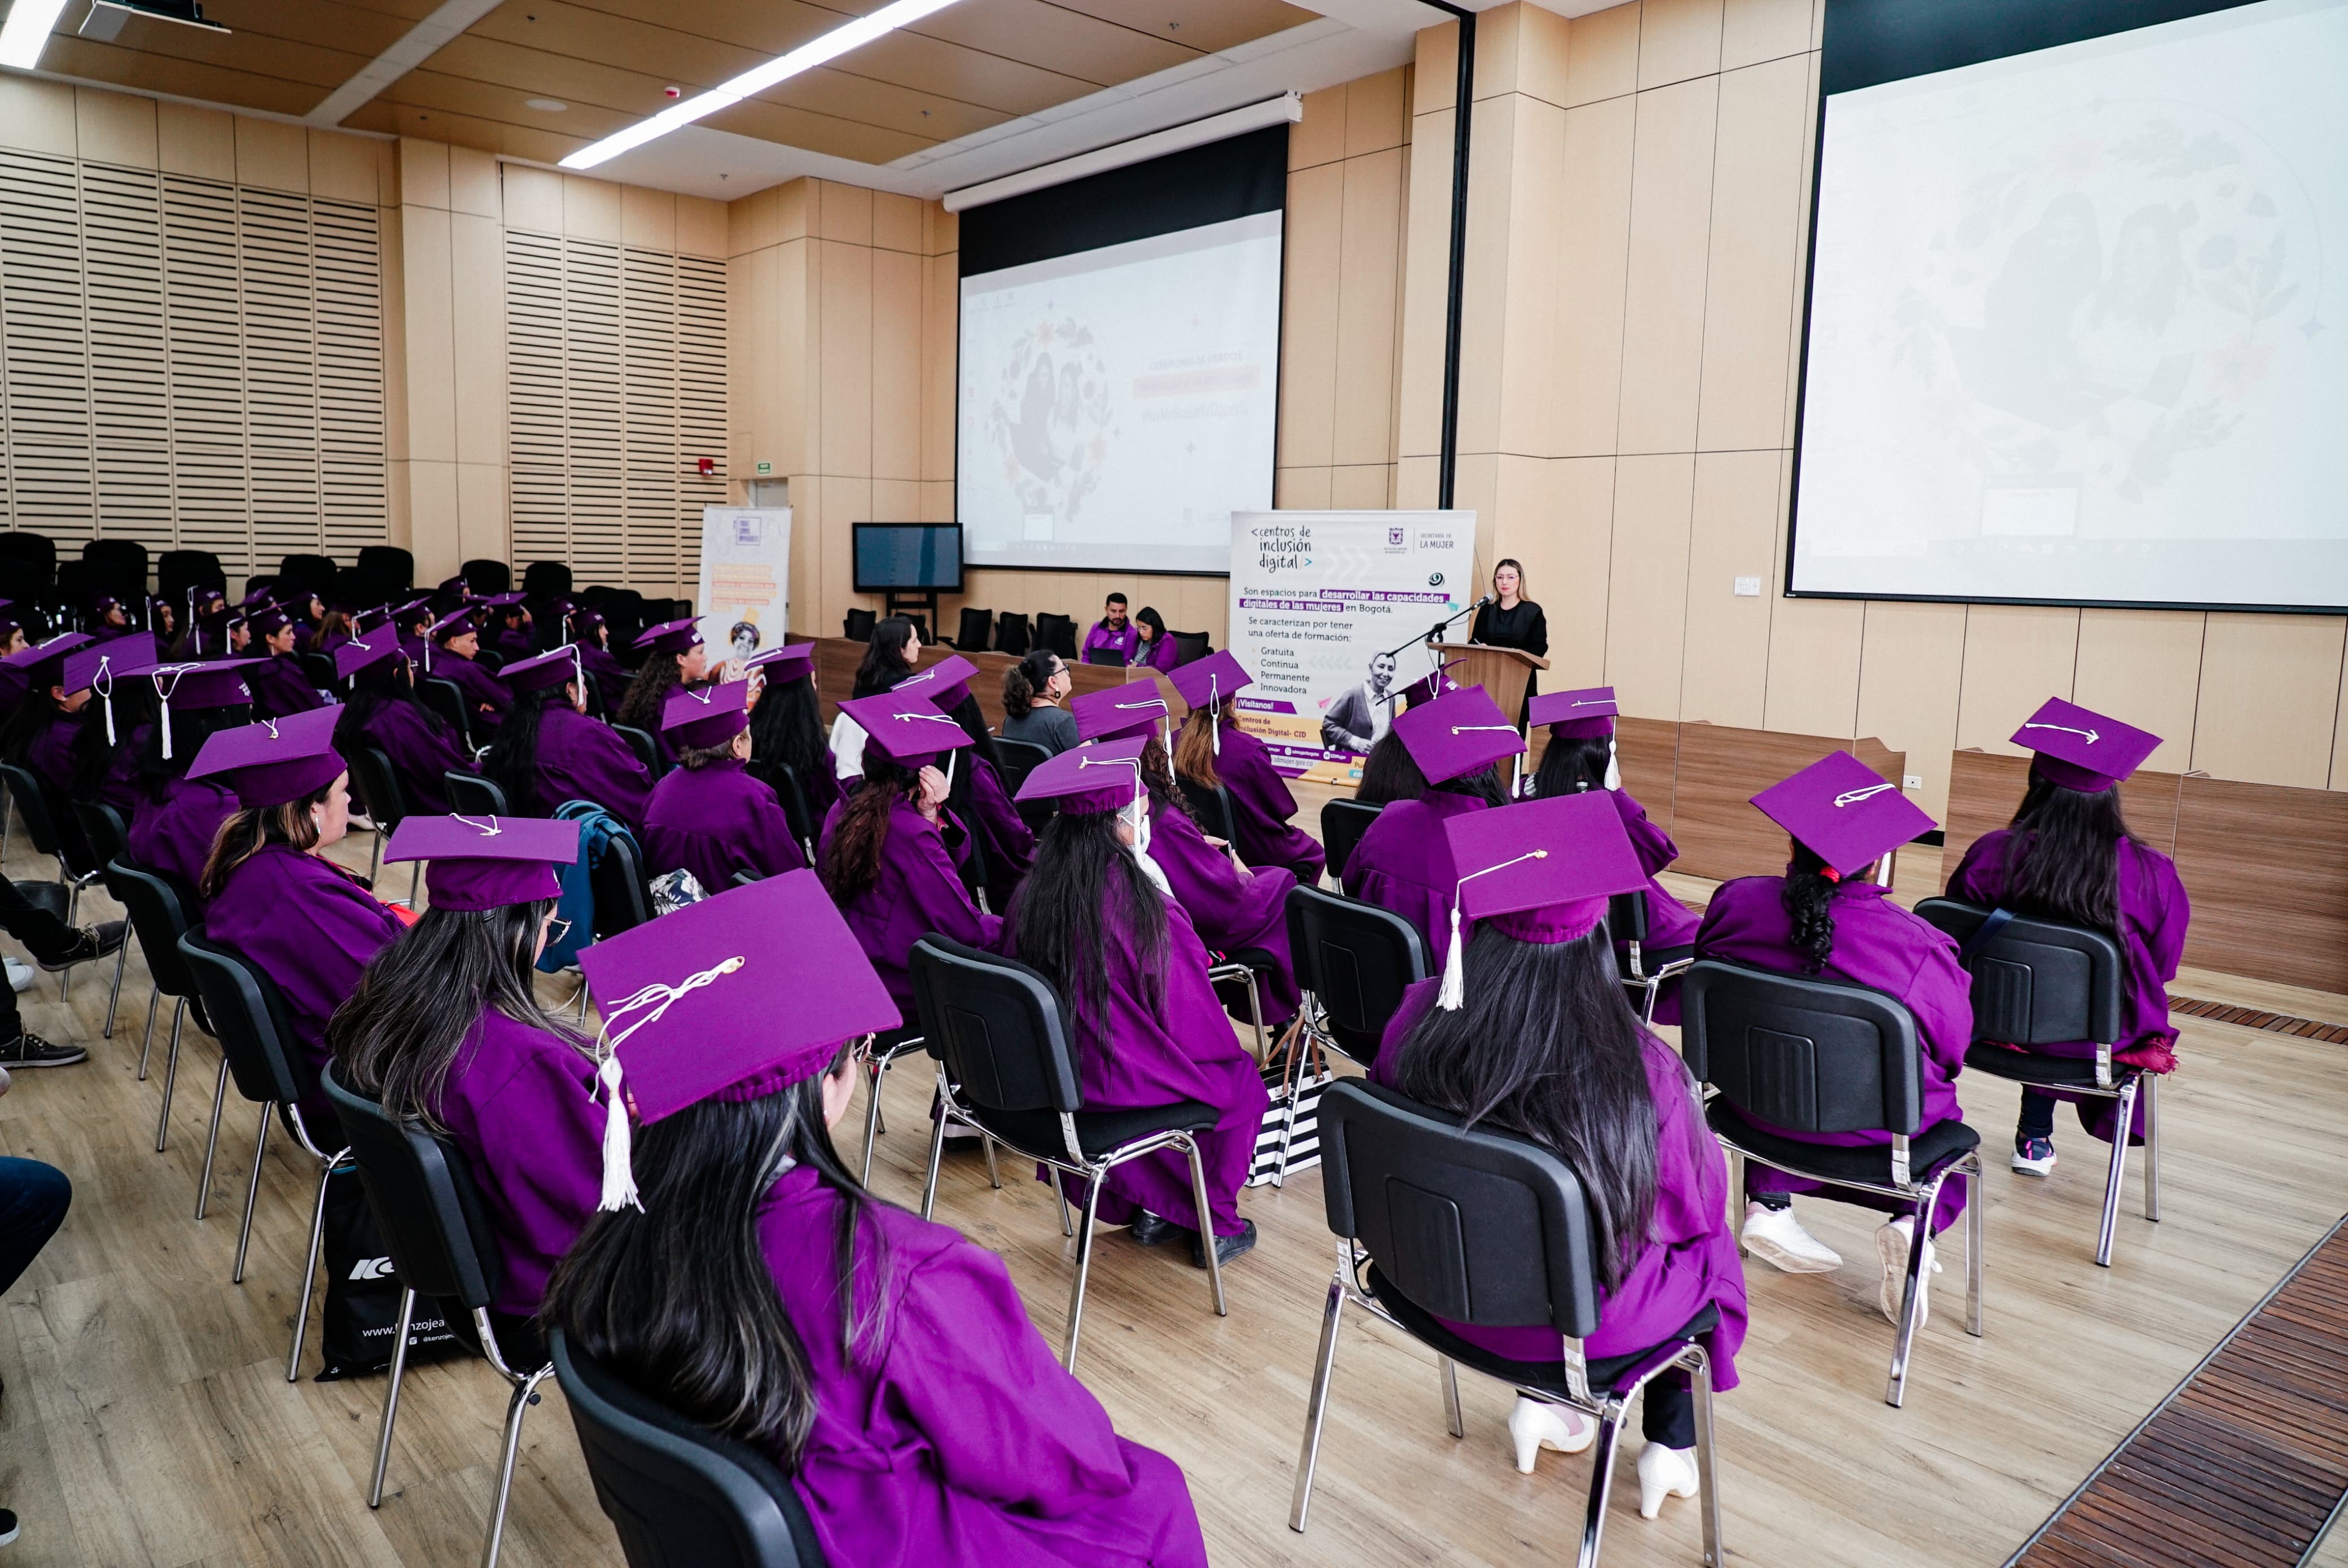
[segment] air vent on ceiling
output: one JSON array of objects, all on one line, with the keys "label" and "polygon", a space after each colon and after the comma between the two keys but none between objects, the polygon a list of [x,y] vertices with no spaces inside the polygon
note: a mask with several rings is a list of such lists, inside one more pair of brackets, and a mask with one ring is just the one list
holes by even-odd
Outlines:
[{"label": "air vent on ceiling", "polygon": [[83,37],[107,41],[115,40],[130,16],[137,15],[193,27],[225,35],[232,29],[205,18],[200,0],[95,0],[77,32]]}]

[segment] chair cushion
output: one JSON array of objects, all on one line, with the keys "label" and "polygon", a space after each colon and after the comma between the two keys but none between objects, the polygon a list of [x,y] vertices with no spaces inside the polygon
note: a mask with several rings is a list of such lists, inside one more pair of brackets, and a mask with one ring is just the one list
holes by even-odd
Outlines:
[{"label": "chair cushion", "polygon": [[[1977,1043],[1969,1048],[1965,1060],[1967,1068],[2014,1081],[2067,1088],[2096,1089],[2096,1063],[2092,1057],[2071,1057]],[[2113,1064],[2114,1084],[2123,1081],[2131,1070],[2124,1064]]]},{"label": "chair cushion", "polygon": [[[1169,1130],[1198,1131],[1213,1128],[1220,1115],[1214,1107],[1193,1100],[1138,1109],[1076,1112],[1074,1118],[1081,1149],[1087,1158],[1097,1159],[1128,1143]],[[1048,1110],[1008,1111],[973,1109],[973,1118],[1002,1141],[1027,1153],[1065,1158],[1066,1143],[1056,1113]]]},{"label": "chair cushion", "polygon": [[[1516,1384],[1567,1397],[1563,1359],[1553,1362],[1522,1362],[1501,1357],[1458,1336],[1406,1298],[1373,1264],[1367,1272],[1368,1284],[1379,1303],[1425,1344],[1462,1365]],[[1693,1340],[1718,1326],[1718,1309],[1709,1304],[1678,1331],[1653,1346],[1622,1355],[1586,1362],[1587,1382],[1593,1391],[1612,1391],[1634,1367],[1660,1346]]]},{"label": "chair cushion", "polygon": [[[1807,1142],[1764,1130],[1744,1119],[1723,1098],[1715,1097],[1707,1104],[1707,1119],[1716,1135],[1766,1162],[1795,1173],[1835,1181],[1854,1181],[1889,1186],[1891,1175],[1890,1145],[1873,1144],[1850,1147]],[[1951,1117],[1921,1130],[1910,1141],[1911,1180],[1921,1181],[1950,1161],[1977,1149],[1981,1135],[1960,1119]]]}]

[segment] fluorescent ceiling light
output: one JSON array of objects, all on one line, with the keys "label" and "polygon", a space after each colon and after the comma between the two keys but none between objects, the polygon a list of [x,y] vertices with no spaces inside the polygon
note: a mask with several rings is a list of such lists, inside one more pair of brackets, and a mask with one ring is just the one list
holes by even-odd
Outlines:
[{"label": "fluorescent ceiling light", "polygon": [[[562,158],[562,168],[587,170],[767,89],[946,7],[954,0],[896,0],[877,11],[849,22],[785,55]],[[53,17],[57,6],[41,0]],[[34,0],[18,0],[18,11]],[[11,13],[11,34],[16,17]]]},{"label": "fluorescent ceiling light", "polygon": [[0,29],[0,67],[30,70],[36,66],[57,20],[64,7],[65,0],[15,0]]}]

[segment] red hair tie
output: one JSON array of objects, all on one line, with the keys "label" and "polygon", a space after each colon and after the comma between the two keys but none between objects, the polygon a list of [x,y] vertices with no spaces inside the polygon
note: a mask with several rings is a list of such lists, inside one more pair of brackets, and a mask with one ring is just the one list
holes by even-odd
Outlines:
[{"label": "red hair tie", "polygon": [[1830,866],[1823,866],[1818,873],[1822,879],[1833,883],[1838,884],[1842,879],[1841,875],[1837,870]]}]

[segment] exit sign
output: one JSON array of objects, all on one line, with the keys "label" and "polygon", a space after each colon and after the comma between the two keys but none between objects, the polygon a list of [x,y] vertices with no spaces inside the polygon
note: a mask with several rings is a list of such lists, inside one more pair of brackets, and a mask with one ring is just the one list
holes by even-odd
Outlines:
[{"label": "exit sign", "polygon": [[773,471],[773,464],[769,461],[759,461],[755,464],[755,470],[757,474],[762,476],[770,475]]}]

